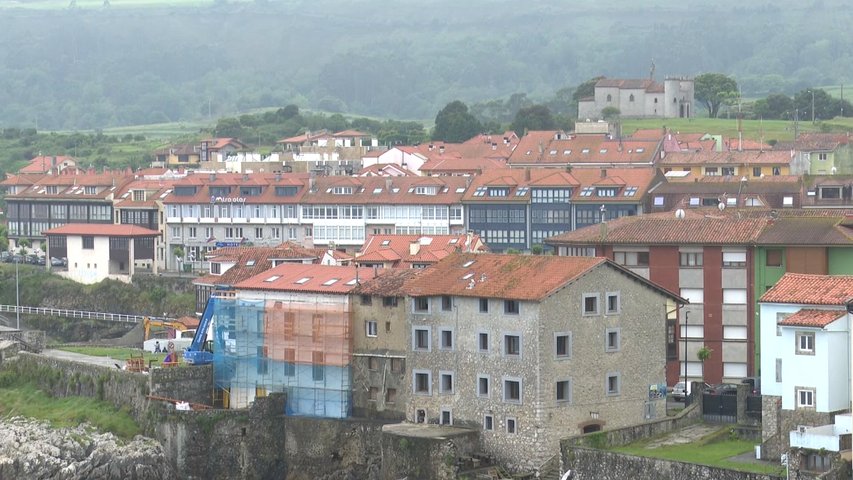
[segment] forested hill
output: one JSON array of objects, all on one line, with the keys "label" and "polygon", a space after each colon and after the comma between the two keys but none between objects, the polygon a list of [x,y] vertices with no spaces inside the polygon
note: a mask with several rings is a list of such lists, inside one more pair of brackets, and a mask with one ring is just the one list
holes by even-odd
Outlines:
[{"label": "forested hill", "polygon": [[[853,79],[851,8],[845,0],[794,1],[617,0],[529,1],[501,0],[282,0],[232,1],[132,0],[132,7],[115,0],[105,9],[101,1],[77,0],[75,9],[65,0],[55,0],[56,8],[0,8],[0,127],[34,127],[40,129],[82,129],[219,117],[259,107],[279,107],[293,102],[307,108],[410,119],[430,119],[451,99],[475,102],[522,92],[533,98],[551,97],[558,90],[596,76],[646,77],[654,60],[656,78],[720,71],[736,78],[746,97],[776,92],[790,93],[811,86],[842,84]],[[16,5],[47,4],[53,0],[20,0]]]}]

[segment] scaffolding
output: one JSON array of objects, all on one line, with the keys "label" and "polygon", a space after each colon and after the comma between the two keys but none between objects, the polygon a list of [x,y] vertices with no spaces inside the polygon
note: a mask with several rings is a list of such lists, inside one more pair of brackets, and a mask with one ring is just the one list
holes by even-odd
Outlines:
[{"label": "scaffolding", "polygon": [[226,399],[229,408],[245,408],[256,398],[274,392],[284,392],[287,396],[285,410],[288,415],[342,418],[351,416],[351,370],[352,344],[350,328],[350,314],[345,301],[337,304],[314,301],[293,301],[223,299],[216,303],[212,328],[215,381],[218,397]]}]

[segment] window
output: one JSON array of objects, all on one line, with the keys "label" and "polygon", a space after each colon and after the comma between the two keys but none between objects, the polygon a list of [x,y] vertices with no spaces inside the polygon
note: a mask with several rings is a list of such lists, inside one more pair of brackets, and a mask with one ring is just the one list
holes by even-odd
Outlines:
[{"label": "window", "polygon": [[431,381],[431,371],[427,370],[413,370],[413,391],[415,395],[431,395],[432,382]]},{"label": "window", "polygon": [[391,358],[390,365],[391,363],[391,373],[403,373],[404,369],[404,360],[401,358]]},{"label": "window", "polygon": [[517,431],[517,423],[515,418],[509,417],[506,420],[506,433],[511,434],[515,434]]},{"label": "window", "polygon": [[490,395],[490,380],[489,376],[485,375],[478,375],[477,380],[477,397],[488,398]]},{"label": "window", "polygon": [[444,394],[454,394],[454,372],[441,371],[439,372],[440,380],[439,389],[439,393]]},{"label": "window", "polygon": [[704,303],[704,290],[700,288],[697,289],[693,288],[681,288],[680,295],[687,300],[692,304],[700,304]]},{"label": "window", "polygon": [[383,297],[383,306],[386,307],[396,307],[398,303],[398,301],[397,297]]},{"label": "window", "polygon": [[429,297],[416,297],[414,300],[414,308],[415,312],[429,312]]},{"label": "window", "polygon": [[493,431],[494,429],[494,420],[493,415],[486,414],[485,416],[484,414],[483,426],[483,430],[488,431]]},{"label": "window", "polygon": [[746,266],[746,252],[723,252],[723,267],[729,267],[738,268]]},{"label": "window", "polygon": [[386,392],[385,399],[385,403],[388,404],[392,404],[396,402],[397,392],[398,391],[394,388],[388,388]]},{"label": "window", "polygon": [[723,303],[726,304],[745,305],[747,302],[747,290],[743,289],[723,288]]},{"label": "window", "polygon": [[566,332],[564,333],[555,333],[555,356],[558,358],[571,358],[571,333]]},{"label": "window", "polygon": [[621,391],[621,375],[618,373],[608,373],[606,379],[606,396],[612,396],[619,395]]},{"label": "window", "polygon": [[556,401],[563,403],[571,403],[571,380],[562,380],[556,382]]},{"label": "window", "polygon": [[479,309],[480,313],[487,313],[489,310],[489,305],[488,298],[480,298],[479,301]]},{"label": "window", "polygon": [[369,337],[376,337],[377,335],[377,322],[374,320],[365,322],[366,334]]},{"label": "window", "polygon": [[723,377],[732,378],[742,378],[747,376],[747,364],[744,362],[723,362]]},{"label": "window", "polygon": [[653,205],[656,206],[663,206],[664,204],[664,197],[662,196],[655,196],[653,200]]},{"label": "window", "polygon": [[440,349],[445,350],[454,350],[454,332],[452,329],[442,328],[439,330],[440,338]]},{"label": "window", "polygon": [[368,400],[371,401],[377,401],[378,399],[378,388],[376,387],[369,387],[368,392]]},{"label": "window", "polygon": [[796,332],[796,353],[803,355],[814,355],[814,346],[815,336],[814,332]]},{"label": "window", "polygon": [[699,252],[680,252],[680,258],[679,263],[680,267],[703,267],[703,253]]},{"label": "window", "polygon": [[503,401],[507,403],[521,403],[521,378],[505,377],[503,380]]},{"label": "window", "polygon": [[452,297],[448,296],[442,296],[442,311],[450,311],[452,308]]},{"label": "window", "polygon": [[85,249],[94,249],[94,237],[92,236],[83,236],[82,239],[82,248]]},{"label": "window", "polygon": [[379,361],[378,357],[370,356],[371,357],[367,357],[368,361],[368,370],[375,371],[379,369]]},{"label": "window", "polygon": [[620,298],[619,293],[613,292],[608,292],[606,295],[607,300],[606,309],[606,314],[616,314],[620,313]]},{"label": "window", "polygon": [[705,175],[711,176],[715,176],[719,175],[719,172],[718,167],[705,167]]},{"label": "window", "polygon": [[441,411],[440,420],[440,424],[443,425],[452,425],[452,411],[448,409],[442,409]]},{"label": "window", "polygon": [[766,252],[766,266],[771,266],[778,267],[782,266],[782,249],[768,249]]},{"label": "window", "polygon": [[723,328],[723,338],[726,340],[747,340],[747,334],[748,330],[746,326],[724,325]]},{"label": "window", "polygon": [[360,298],[361,300],[361,305],[371,305],[372,303],[372,296],[363,294]]},{"label": "window", "polygon": [[621,265],[628,266],[649,266],[649,252],[620,252],[618,251],[613,253],[615,262]]},{"label": "window", "polygon": [[504,300],[504,306],[505,314],[519,314],[519,302],[516,300]]},{"label": "window", "polygon": [[312,377],[314,381],[323,381],[325,376],[324,357],[324,353],[315,351],[316,352],[312,352]]},{"label": "window", "polygon": [[598,294],[583,294],[583,315],[598,315],[598,304],[599,298]]},{"label": "window", "polygon": [[504,344],[504,356],[520,356],[521,352],[521,340],[520,335],[514,334],[507,334],[503,336]]},{"label": "window", "polygon": [[430,331],[428,327],[413,327],[413,349],[417,351],[428,351],[431,349],[430,340]]},{"label": "window", "polygon": [[621,346],[621,329],[617,328],[611,328],[606,330],[606,339],[605,352],[615,352],[620,350]]},{"label": "window", "polygon": [[735,168],[733,167],[722,167],[721,170],[722,175],[727,176],[733,176],[735,173]]},{"label": "window", "polygon": [[489,350],[489,334],[485,332],[478,332],[478,351],[481,353],[487,353]]},{"label": "window", "polygon": [[815,391],[812,389],[796,389],[797,401],[797,406],[800,408],[815,408],[815,398],[814,400]]},{"label": "window", "polygon": [[772,167],[772,174],[773,176],[777,176],[781,175],[781,168],[779,167]]},{"label": "window", "polygon": [[759,167],[753,167],[753,177],[759,177],[762,175],[761,168]]}]

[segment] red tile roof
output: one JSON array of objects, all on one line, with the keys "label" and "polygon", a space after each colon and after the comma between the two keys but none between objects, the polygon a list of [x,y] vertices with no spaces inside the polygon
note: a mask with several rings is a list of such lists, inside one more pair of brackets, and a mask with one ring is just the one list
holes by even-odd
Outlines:
[{"label": "red tile roof", "polygon": [[844,305],[853,299],[853,276],[847,275],[822,275],[791,273],[785,273],[779,281],[761,297],[760,302],[767,303],[783,303],[821,305]]},{"label": "red tile roof", "polygon": [[371,137],[371,134],[364,133],[356,130],[348,129],[350,130],[345,130],[337,132],[332,135],[334,137]]},{"label": "red tile roof", "polygon": [[60,165],[65,162],[70,162],[68,166],[73,166],[77,164],[74,158],[69,156],[49,156],[39,155],[31,160],[26,166],[18,170],[18,173],[47,173],[55,166]]},{"label": "red tile roof", "polygon": [[[410,268],[412,263],[425,264],[432,264],[458,250],[464,251],[485,252],[486,248],[478,235],[473,235],[469,240],[466,233],[459,235],[370,235],[360,252],[356,254],[355,262],[360,264],[382,262],[389,262],[395,267]],[[410,245],[417,243],[417,253],[411,254]]]},{"label": "red tile roof", "polygon": [[[230,197],[236,197],[245,198],[245,204],[284,204],[297,203],[302,196],[306,192],[309,181],[309,173],[286,173],[282,174],[266,173],[241,174],[231,173],[218,173],[214,175],[203,173],[193,173],[175,182],[173,188],[184,186],[197,186],[195,195],[176,195],[172,192],[163,199],[164,204],[199,204],[210,203],[210,186],[224,186],[231,187]],[[245,196],[239,194],[240,186],[258,186],[262,187],[261,195]],[[277,186],[294,186],[298,189],[295,196],[277,196],[275,191]]]},{"label": "red tile roof", "polygon": [[343,294],[347,294],[356,287],[358,281],[366,281],[374,277],[375,271],[371,268],[358,268],[347,266],[335,266],[292,264],[282,264],[272,269],[238,283],[235,287],[240,290],[256,290]]},{"label": "red tile roof", "polygon": [[769,151],[747,150],[739,151],[735,150],[718,152],[707,150],[699,151],[682,151],[669,153],[659,161],[659,166],[702,165],[742,165],[746,166],[753,165],[789,165],[791,161],[790,153],[786,151]]},{"label": "red tile roof", "polygon": [[[660,141],[627,138],[620,140],[601,134],[567,135],[561,132],[530,132],[523,139],[508,160],[509,165],[515,167],[529,165],[535,166],[548,165],[572,165],[576,166],[588,164],[653,164]],[[559,133],[560,138],[556,138]]]},{"label": "red tile roof", "polygon": [[450,256],[428,269],[421,275],[406,284],[406,289],[411,296],[426,296],[449,295],[472,297],[481,297],[539,301],[545,298],[577,277],[606,262],[602,257],[568,257],[521,255],[475,254],[464,254],[458,253]]},{"label": "red tile roof", "polygon": [[505,161],[492,158],[463,158],[456,156],[441,155],[431,157],[418,169],[425,174],[461,174],[465,173],[480,174],[490,169],[498,169],[507,167]]},{"label": "red tile roof", "polygon": [[134,225],[124,224],[91,224],[68,224],[50,229],[43,232],[44,235],[73,235],[127,237],[155,237],[160,235],[159,232]]},{"label": "red tile roof", "polygon": [[823,328],[827,326],[845,315],[847,311],[841,310],[826,310],[802,309],[797,312],[778,322],[777,325],[788,326],[808,327]]},{"label": "red tile roof", "polygon": [[663,85],[649,79],[614,79],[602,78],[596,82],[595,87],[598,88],[609,88],[632,89],[641,89],[652,92],[663,92]]},{"label": "red tile roof", "polygon": [[235,138],[212,138],[204,140],[209,143],[208,149],[212,151],[217,151],[231,145],[239,149],[243,149],[247,148],[247,145]]},{"label": "red tile roof", "polygon": [[730,138],[725,141],[726,147],[731,150],[736,150],[740,149],[745,150],[761,150],[768,151],[774,149],[771,145],[745,138],[740,139],[736,138]]},{"label": "red tile roof", "polygon": [[[306,191],[299,201],[303,204],[338,204],[342,203],[359,205],[374,204],[420,205],[429,204],[447,205],[460,203],[462,197],[467,186],[467,178],[459,176],[424,177],[317,177],[313,191]],[[416,194],[416,187],[435,187],[436,194]],[[352,194],[334,194],[334,187],[352,187]]]},{"label": "red tile roof", "polygon": [[313,251],[293,242],[286,242],[274,247],[229,247],[221,248],[208,252],[207,259],[214,262],[227,262],[235,264],[220,275],[208,275],[197,279],[192,282],[197,285],[227,285],[231,286],[259,274],[272,268],[272,260],[299,261],[309,260],[313,262],[317,258],[317,254]]},{"label": "red tile roof", "polygon": [[416,277],[426,271],[425,269],[389,269],[381,268],[376,271],[377,276],[362,282],[357,287],[353,289],[352,293],[358,295],[402,296],[406,296],[405,284],[411,279]]}]

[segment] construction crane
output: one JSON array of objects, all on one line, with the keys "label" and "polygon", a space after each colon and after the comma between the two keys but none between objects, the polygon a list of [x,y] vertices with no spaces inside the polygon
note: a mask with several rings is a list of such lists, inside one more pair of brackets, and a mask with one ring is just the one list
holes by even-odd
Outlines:
[{"label": "construction crane", "polygon": [[184,350],[183,356],[186,363],[194,365],[205,365],[213,362],[213,354],[209,349],[205,349],[207,342],[208,330],[210,327],[213,319],[215,307],[218,299],[214,293],[208,300],[193,339],[191,345]]}]

